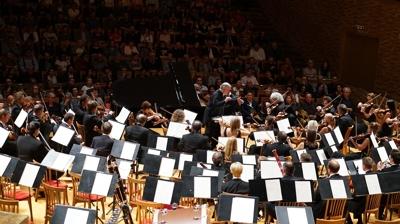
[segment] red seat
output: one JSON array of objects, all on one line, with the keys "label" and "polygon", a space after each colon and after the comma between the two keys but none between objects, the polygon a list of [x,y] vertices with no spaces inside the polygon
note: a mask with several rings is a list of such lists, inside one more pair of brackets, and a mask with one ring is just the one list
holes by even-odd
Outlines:
[{"label": "red seat", "polygon": [[31,195],[26,191],[16,190],[15,192],[15,196],[14,198],[12,194],[10,193],[12,192],[8,192],[4,195],[9,198],[13,198],[19,201],[24,200],[30,197]]},{"label": "red seat", "polygon": [[105,196],[100,196],[91,194],[81,193],[78,192],[79,197],[92,201],[98,201],[103,199],[104,197]]},{"label": "red seat", "polygon": [[47,184],[53,187],[60,188],[65,188],[69,186],[66,184],[66,183],[55,180],[48,180],[50,181],[46,181],[46,185]]}]

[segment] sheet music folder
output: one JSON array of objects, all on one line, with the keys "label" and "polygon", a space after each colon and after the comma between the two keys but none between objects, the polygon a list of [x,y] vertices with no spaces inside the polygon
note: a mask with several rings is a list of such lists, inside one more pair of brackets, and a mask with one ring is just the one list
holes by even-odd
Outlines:
[{"label": "sheet music folder", "polygon": [[45,175],[46,169],[46,167],[44,166],[26,162],[22,160],[18,160],[16,167],[11,178],[11,182],[20,184],[21,185],[34,188],[38,188],[40,185]]},{"label": "sheet music folder", "polygon": [[219,193],[218,186],[218,177],[214,177],[194,176],[186,176],[181,180],[183,180],[183,184],[182,195],[180,196],[187,197],[203,198],[206,199],[217,198]]},{"label": "sheet music folder", "polygon": [[348,184],[348,180],[345,178],[338,178],[336,179],[319,179],[318,181],[320,193],[322,200],[335,199],[352,199],[352,195]]},{"label": "sheet music folder", "polygon": [[277,218],[279,224],[315,224],[314,219],[313,212],[311,207],[292,207],[280,206],[276,206],[275,209],[276,214]]},{"label": "sheet music folder", "polygon": [[78,188],[78,192],[80,192],[97,195],[102,196],[113,196],[118,178],[116,174],[111,174],[93,171],[85,170],[83,170],[82,173],[80,180],[80,183]]},{"label": "sheet music folder", "polygon": [[147,176],[146,179],[143,195],[143,200],[151,201],[164,204],[171,204],[176,203],[178,204],[181,196],[182,190],[182,182],[178,181],[174,181],[166,180],[151,176]]},{"label": "sheet music folder", "polygon": [[0,176],[2,177],[6,177],[11,178],[16,168],[19,159],[17,158],[2,154],[0,154]]},{"label": "sheet music folder", "polygon": [[218,208],[217,212],[219,221],[226,221],[244,223],[257,223],[257,217],[258,205],[257,207],[259,201],[258,197],[245,196],[239,195],[228,194],[222,193],[219,198]]},{"label": "sheet music folder", "polygon": [[67,224],[94,224],[96,220],[97,215],[97,211],[93,209],[89,209],[71,206],[61,205],[56,205],[54,209],[54,213],[51,220],[50,224],[62,224],[60,223]]},{"label": "sheet music folder", "polygon": [[93,156],[82,154],[78,154],[75,158],[72,168],[71,167],[71,172],[80,174],[84,168],[88,170],[105,172],[106,171],[106,167],[107,159],[104,157],[97,156]]}]

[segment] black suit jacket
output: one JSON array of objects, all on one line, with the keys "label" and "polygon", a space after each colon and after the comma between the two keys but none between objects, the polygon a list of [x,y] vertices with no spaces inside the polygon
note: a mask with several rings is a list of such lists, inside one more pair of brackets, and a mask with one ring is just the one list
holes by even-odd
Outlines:
[{"label": "black suit jacket", "polygon": [[338,126],[343,136],[345,136],[345,134],[348,128],[352,126],[354,123],[354,122],[350,115],[348,114],[341,116],[337,121],[336,125]]},{"label": "black suit jacket", "polygon": [[265,156],[274,156],[272,152],[273,149],[276,149],[279,156],[289,156],[290,154],[290,150],[292,150],[292,148],[287,144],[286,144],[279,142],[275,142],[277,143],[268,144],[264,144],[262,150],[262,155]]},{"label": "black suit jacket", "polygon": [[85,114],[84,120],[85,132],[85,146],[91,146],[93,138],[100,135],[101,134],[93,130],[96,125],[100,130],[102,124],[101,120],[96,117],[98,116],[91,114]]},{"label": "black suit jacket", "polygon": [[236,97],[232,96],[232,100],[228,102],[225,103],[225,98],[226,98],[223,94],[221,90],[216,90],[213,94],[209,102],[208,107],[206,111],[208,112],[208,119],[205,119],[205,123],[206,122],[213,117],[221,116],[226,115],[234,115],[237,110],[238,110],[239,106],[237,102]]},{"label": "black suit jacket", "polygon": [[248,194],[249,192],[249,185],[248,183],[243,181],[240,179],[233,179],[227,182],[222,185],[222,191],[227,193],[238,194]]},{"label": "black suit jacket", "polygon": [[252,117],[251,115],[253,111],[259,113],[260,111],[259,107],[256,101],[253,100],[250,104],[247,100],[244,100],[244,102],[241,106],[241,111],[243,118],[244,122],[246,123],[250,122],[251,124],[253,121]]},{"label": "black suit jacket", "polygon": [[396,165],[393,165],[389,167],[382,169],[381,172],[387,172],[398,171],[400,168],[400,167],[397,163]]},{"label": "black suit jacket", "polygon": [[[81,144],[81,139],[79,138],[78,137],[76,133],[75,133],[71,139],[68,145],[66,146],[64,146],[60,145],[59,151],[64,153],[69,154],[69,153],[71,149],[74,144]],[[76,130],[72,127],[69,127],[66,123],[62,123],[58,126],[62,126],[71,130],[75,131]]]},{"label": "black suit jacket", "polygon": [[202,149],[207,150],[211,147],[208,141],[208,137],[198,133],[191,133],[183,135],[179,143],[178,144],[178,149],[180,152],[195,153],[196,150],[198,149]]},{"label": "black suit jacket", "polygon": [[138,143],[142,146],[147,146],[147,141],[150,130],[147,128],[143,127],[139,125],[132,125],[134,126],[129,126],[125,128],[125,132],[124,139],[127,141],[137,142]]},{"label": "black suit jacket", "polygon": [[40,141],[29,135],[25,135],[27,136],[19,136],[17,139],[18,157],[23,160],[26,161],[31,162],[34,160],[38,162],[41,162],[47,154],[47,150],[45,148],[44,144]]},{"label": "black suit jacket", "polygon": [[107,157],[111,152],[113,146],[114,140],[112,139],[107,135],[100,135],[102,136],[97,136],[93,138],[91,146],[92,148],[97,149],[97,151],[96,155],[101,156]]}]

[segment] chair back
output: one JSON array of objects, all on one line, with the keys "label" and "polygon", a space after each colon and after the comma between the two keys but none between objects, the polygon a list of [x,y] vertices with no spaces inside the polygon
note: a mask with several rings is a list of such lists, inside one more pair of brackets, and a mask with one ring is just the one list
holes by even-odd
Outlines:
[{"label": "chair back", "polygon": [[7,199],[0,199],[0,211],[10,212],[14,213],[18,213],[19,211],[19,202],[17,200]]},{"label": "chair back", "polygon": [[67,193],[66,189],[52,186],[46,183],[43,183],[44,193],[45,191],[46,207],[46,219],[50,219],[52,216],[54,211],[55,205],[60,204],[65,205],[69,203],[65,200],[65,194],[67,194]]},{"label": "chair back", "polygon": [[330,199],[326,201],[325,213],[324,214],[324,219],[340,219],[344,217],[344,213],[347,199]]},{"label": "chair back", "polygon": [[365,210],[366,213],[377,213],[379,209],[382,195],[380,194],[377,194],[373,195],[368,195],[366,199],[366,203]]},{"label": "chair back", "polygon": [[383,220],[378,220],[376,219],[374,223],[377,224],[400,224],[400,219],[393,220],[389,221]]},{"label": "chair back", "polygon": [[297,202],[293,202],[279,201],[278,204],[278,206],[293,207],[304,207],[307,206],[303,203]]},{"label": "chair back", "polygon": [[397,193],[390,193],[388,196],[387,207],[394,208],[400,208],[400,192],[395,192]]},{"label": "chair back", "polygon": [[82,139],[85,139],[85,126],[82,124],[78,124],[80,123],[76,122],[77,127],[77,131],[82,137]]},{"label": "chair back", "polygon": [[0,177],[0,195],[2,199],[11,199],[15,200],[16,192],[16,186],[15,184],[11,182],[10,178],[4,177]]},{"label": "chair back", "polygon": [[316,219],[316,224],[344,224],[346,223],[346,219],[344,218],[340,219],[329,220],[323,219]]},{"label": "chair back", "polygon": [[145,183],[145,179],[144,177],[137,179],[133,177],[129,176],[128,179],[128,187],[129,199],[130,203],[131,203],[139,199],[139,200],[142,199],[143,195],[144,187]]},{"label": "chair back", "polygon": [[162,204],[148,201],[140,200],[142,199],[138,199],[132,203],[137,206],[137,212],[136,219],[136,223],[141,224],[149,224],[153,223],[153,213],[154,209],[160,209],[164,208],[164,205]]}]

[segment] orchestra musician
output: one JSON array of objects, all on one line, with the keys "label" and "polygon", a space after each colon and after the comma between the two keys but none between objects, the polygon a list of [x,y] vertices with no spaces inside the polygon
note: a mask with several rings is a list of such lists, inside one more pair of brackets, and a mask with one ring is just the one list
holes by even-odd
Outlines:
[{"label": "orchestra musician", "polygon": [[11,115],[9,111],[5,109],[0,109],[0,127],[8,131],[9,131],[9,133],[5,142],[3,146],[0,150],[1,153],[12,156],[16,157],[18,156],[17,151],[16,143],[15,141],[17,137],[17,136],[10,125],[8,125],[9,121],[10,121]]},{"label": "orchestra musician", "polygon": [[322,123],[319,127],[319,134],[323,135],[323,134],[331,132],[336,126],[336,124],[334,116],[332,113],[326,113],[323,118]]},{"label": "orchestra musician", "polygon": [[338,118],[336,122],[336,126],[338,126],[343,136],[345,136],[345,134],[348,128],[352,126],[354,123],[354,122],[351,116],[349,115],[347,106],[344,104],[339,104],[337,107]]},{"label": "orchestra musician", "polygon": [[279,131],[277,137],[277,142],[270,144],[264,144],[262,150],[262,154],[263,156],[272,157],[273,155],[272,150],[276,149],[278,155],[281,156],[289,156],[292,149],[286,142],[287,142],[287,138],[288,138],[286,133],[282,131]]},{"label": "orchestra musician", "polygon": [[180,141],[177,146],[179,151],[182,152],[193,154],[199,149],[208,150],[212,147],[211,146],[208,140],[208,137],[201,134],[201,130],[202,124],[200,121],[196,120],[192,123],[191,129],[191,133],[183,135]]},{"label": "orchestra musician", "polygon": [[183,110],[181,109],[177,109],[172,113],[170,121],[172,122],[181,123],[186,123],[190,122],[185,119],[185,114]]},{"label": "orchestra musician", "polygon": [[125,129],[124,140],[138,143],[143,146],[147,146],[148,137],[150,132],[150,130],[149,129],[145,127],[147,120],[147,116],[143,114],[139,114],[136,116],[136,120],[134,124],[126,127]]},{"label": "orchestra musician", "polygon": [[18,152],[18,157],[22,160],[29,162],[35,162],[33,161],[40,163],[44,158],[47,154],[48,151],[46,149],[44,144],[39,140],[38,139],[40,131],[40,126],[39,122],[35,121],[31,121],[28,125],[27,131],[27,135],[22,135],[18,136],[16,144],[17,144]]},{"label": "orchestra musician", "polygon": [[145,125],[146,128],[155,128],[166,127],[167,125],[168,119],[167,119],[160,114],[153,111],[152,106],[152,104],[148,101],[144,101],[141,105],[141,110],[138,112],[146,115],[147,119],[147,121]]},{"label": "orchestra musician", "polygon": [[96,155],[99,156],[108,157],[110,154],[113,146],[114,140],[108,135],[111,133],[112,127],[111,123],[107,122],[104,122],[101,127],[101,129],[102,135],[94,137],[92,141],[91,147],[95,149],[97,149],[97,151]]},{"label": "orchestra musician", "polygon": [[232,180],[227,181],[227,182],[222,185],[222,191],[227,193],[238,194],[249,194],[249,184],[240,178],[243,170],[243,166],[240,162],[236,162],[231,164],[230,169],[232,176]]},{"label": "orchestra musician", "polygon": [[73,145],[76,144],[80,145],[82,141],[82,136],[77,133],[76,134],[76,130],[74,126],[74,121],[75,117],[74,114],[70,113],[66,113],[63,118],[61,124],[59,124],[59,125],[74,131],[75,132],[69,143],[66,147],[61,145],[58,147],[62,147],[59,150],[59,151],[64,153],[69,154],[70,151]]},{"label": "orchestra musician", "polygon": [[254,100],[254,96],[253,92],[249,91],[246,95],[244,102],[241,106],[241,113],[243,117],[243,122],[246,123],[252,123],[255,121],[252,119],[256,119],[258,123],[259,122],[262,122],[262,118],[260,116],[260,109],[258,103]]},{"label": "orchestra musician", "polygon": [[88,108],[83,120],[83,123],[85,127],[85,134],[84,145],[90,147],[92,143],[93,137],[101,135],[101,128],[102,122],[97,116],[97,108],[98,104],[94,101],[90,101],[88,104]]}]

